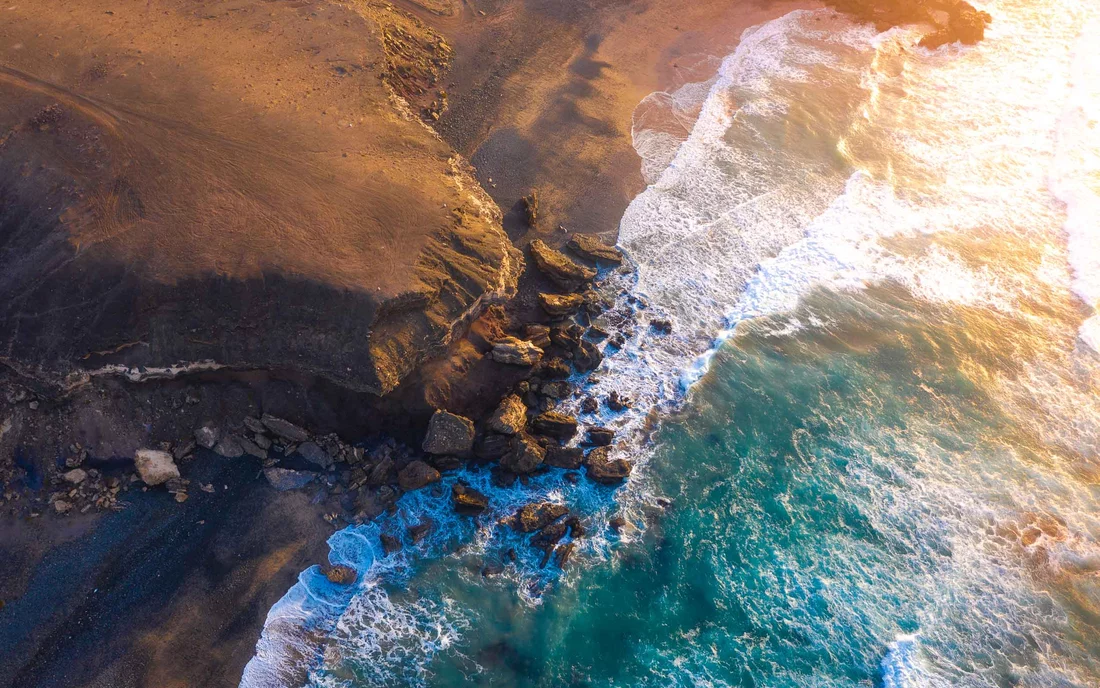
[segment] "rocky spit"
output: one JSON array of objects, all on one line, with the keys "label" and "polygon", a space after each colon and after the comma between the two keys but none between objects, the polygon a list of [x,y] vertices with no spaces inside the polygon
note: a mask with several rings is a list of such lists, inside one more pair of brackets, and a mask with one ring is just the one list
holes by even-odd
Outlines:
[{"label": "rocky spit", "polygon": [[[584,396],[584,375],[598,369],[606,352],[614,352],[636,324],[633,309],[617,314],[610,332],[595,321],[612,306],[599,291],[600,269],[624,270],[620,251],[592,237],[575,236],[563,252],[536,240],[530,246],[531,263],[555,290],[535,293],[540,310],[528,319],[513,319],[503,305],[490,306],[473,329],[486,335],[486,359],[519,379],[482,417],[470,418],[441,407],[434,410],[418,443],[381,435],[356,438],[317,433],[290,420],[271,414],[205,420],[179,441],[138,449],[130,461],[95,469],[86,449],[73,443],[63,461],[44,476],[38,489],[10,489],[2,495],[11,510],[35,518],[47,510],[59,518],[86,512],[124,509],[128,491],[167,490],[182,505],[196,489],[212,493],[217,487],[188,478],[202,448],[225,460],[259,460],[258,476],[278,492],[304,491],[323,504],[322,516],[334,528],[367,522],[393,509],[403,493],[432,487],[445,473],[473,464],[490,468],[494,484],[506,486],[552,468],[570,471],[570,482],[586,479],[605,485],[619,485],[631,475],[630,461],[609,458],[616,439],[614,431],[558,410],[565,399],[580,399],[581,416],[595,417],[602,408],[622,412],[630,401],[614,393],[602,400]],[[579,517],[554,504],[532,503],[513,515],[508,525],[531,536],[529,545],[544,552],[543,564],[566,565],[573,545],[558,542],[583,536],[585,529]],[[475,518],[489,507],[489,497],[461,482],[454,485],[451,496],[455,512]],[[10,384],[5,391],[12,403],[39,404],[31,390]],[[324,572],[333,582],[349,584],[356,580],[356,572],[326,565]],[[26,471],[15,465],[0,477],[6,485],[28,484]],[[425,536],[432,525],[426,521],[410,534],[415,541]],[[395,540],[381,543],[387,551],[401,545]]]}]

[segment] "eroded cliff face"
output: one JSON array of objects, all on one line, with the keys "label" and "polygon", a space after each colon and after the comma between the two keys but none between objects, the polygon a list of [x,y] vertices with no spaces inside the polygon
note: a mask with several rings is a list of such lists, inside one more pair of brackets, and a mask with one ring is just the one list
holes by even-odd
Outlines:
[{"label": "eroded cliff face", "polygon": [[[385,394],[427,356],[440,350],[480,307],[513,291],[523,260],[500,227],[499,211],[473,180],[465,163],[396,96],[384,29],[399,24],[403,31],[430,31],[384,4],[274,1],[118,0],[107,9],[95,0],[42,0],[6,8],[0,28],[0,361],[27,377],[63,390],[105,373],[137,379],[215,368],[283,370],[320,376],[351,389]],[[436,66],[446,45],[432,36],[408,35],[408,45],[424,46],[423,64]]]}]

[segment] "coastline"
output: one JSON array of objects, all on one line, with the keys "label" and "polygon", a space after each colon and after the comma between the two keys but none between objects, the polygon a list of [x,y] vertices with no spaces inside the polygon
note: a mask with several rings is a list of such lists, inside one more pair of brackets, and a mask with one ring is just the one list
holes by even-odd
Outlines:
[{"label": "coastline", "polygon": [[[184,476],[193,482],[227,486],[208,495],[193,489],[183,505],[161,490],[133,495],[133,503],[117,513],[59,518],[49,512],[32,520],[5,516],[5,542],[39,541],[41,558],[16,562],[1,591],[0,638],[20,638],[0,660],[0,683],[10,678],[12,685],[210,686],[235,684],[253,651],[267,612],[308,566],[326,563],[331,525],[323,518],[331,504],[311,502],[305,491],[275,492],[261,476],[262,464],[246,456],[228,461],[200,450],[188,461]],[[439,18],[412,5],[406,7],[437,28],[456,48],[456,62],[447,77],[450,106],[436,125],[446,141],[474,164],[476,178],[504,212],[504,229],[519,246],[539,237],[557,249],[575,232],[598,234],[611,244],[622,211],[644,185],[629,133],[633,108],[650,92],[679,85],[676,62],[702,46],[718,56],[730,53],[743,29],[813,3],[762,3],[736,8],[708,1],[670,23],[670,8],[658,5],[638,14],[621,8],[561,9],[542,16],[505,4],[484,16],[464,8],[459,18]],[[384,400],[350,410],[330,408],[366,398],[312,383],[307,411],[292,408],[304,399],[290,392],[275,396],[284,414],[320,432],[337,431],[349,442],[378,437],[391,418],[412,415],[388,433],[418,444],[433,406],[482,419],[524,374],[486,364],[482,332],[493,323],[483,317],[443,355],[425,364]],[[530,268],[520,280],[518,296],[507,304],[508,321],[527,324],[542,319],[538,296],[554,287],[545,274]],[[265,382],[252,385],[247,404],[222,412],[241,416],[266,411]],[[520,199],[534,189],[540,190],[540,221],[532,230]],[[196,425],[190,417],[168,424],[177,439]],[[544,40],[533,54],[526,55],[532,25]]]}]

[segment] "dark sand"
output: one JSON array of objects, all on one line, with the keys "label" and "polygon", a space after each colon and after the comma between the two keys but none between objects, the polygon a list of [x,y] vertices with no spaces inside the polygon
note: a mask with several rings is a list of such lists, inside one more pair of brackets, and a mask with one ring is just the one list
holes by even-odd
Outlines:
[{"label": "dark sand", "polygon": [[[303,493],[276,493],[257,477],[258,464],[250,459],[227,460],[204,453],[183,466],[184,477],[193,481],[188,502],[178,505],[163,490],[131,493],[129,508],[116,514],[62,518],[49,514],[33,519],[0,516],[0,601],[0,684],[32,688],[52,686],[233,686],[251,656],[268,610],[306,566],[325,561],[329,528]],[[450,108],[437,125],[446,143],[476,163],[478,179],[506,213],[534,186],[543,193],[543,220],[530,232],[513,209],[504,225],[519,244],[539,233],[558,246],[567,239],[557,226],[613,237],[623,209],[643,185],[629,134],[632,110],[650,92],[678,84],[676,60],[696,52],[728,55],[744,28],[796,8],[795,3],[661,0],[646,3],[514,0],[472,0],[468,2],[397,2],[443,34],[455,49],[455,64],[446,79]],[[474,407],[512,383],[483,371],[479,352],[462,342],[424,373],[438,381],[416,391],[425,406],[449,398]],[[202,30],[261,7],[295,14],[304,25],[321,26],[330,3],[323,0],[265,3],[204,1],[211,18],[192,27],[186,59],[217,65],[220,57],[203,55]],[[342,279],[357,280],[372,246],[342,247],[339,235],[331,235],[333,252],[351,251],[334,263],[296,254],[290,257],[301,270],[336,270]],[[273,70],[233,76],[258,88],[241,106],[252,109],[310,107],[303,90],[300,103],[275,99],[282,75]],[[159,0],[119,1],[113,15],[104,15],[98,40],[127,41],[118,9],[157,9],[163,40],[174,40],[172,17],[163,14]],[[366,161],[344,162],[338,147],[326,145],[326,174],[338,177],[335,188],[354,191],[342,178],[346,172],[367,177],[383,173]],[[342,136],[329,114],[317,111],[314,126],[291,132],[292,145],[308,145],[311,131],[324,138]],[[421,208],[400,208],[390,220],[400,249],[408,231],[414,246]],[[384,285],[399,290],[407,256],[396,250]],[[326,28],[314,56],[345,49]],[[239,51],[267,50],[283,36],[258,36],[252,45],[239,44]],[[388,172],[415,186],[419,169],[411,163]],[[344,92],[340,115],[357,112],[355,90]],[[521,300],[531,300],[541,278],[527,275]],[[244,250],[226,269],[255,271]],[[32,4],[16,3],[27,22],[35,19]],[[291,213],[296,204],[280,197],[274,207]],[[214,495],[197,489],[199,482],[217,485]],[[174,115],[187,112],[185,103],[174,103]],[[249,30],[264,28],[258,16]],[[172,264],[149,269],[172,271]]]}]

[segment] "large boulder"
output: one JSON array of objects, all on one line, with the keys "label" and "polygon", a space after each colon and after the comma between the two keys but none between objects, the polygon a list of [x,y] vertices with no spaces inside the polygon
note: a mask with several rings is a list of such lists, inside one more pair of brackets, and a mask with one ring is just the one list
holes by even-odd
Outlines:
[{"label": "large boulder", "polygon": [[463,331],[456,326],[513,291],[524,261],[502,228],[500,212],[450,146],[392,96],[410,70],[384,68],[393,61],[435,69],[449,49],[438,34],[387,3],[316,3],[317,21],[293,2],[253,3],[241,11],[211,13],[218,3],[162,0],[140,17],[120,6],[106,13],[100,0],[36,0],[3,6],[3,43],[5,76],[0,85],[0,348],[11,368],[35,372],[36,382],[63,390],[111,374],[137,381],[212,370],[277,370],[324,379],[353,390],[384,394]]},{"label": "large boulder", "polygon": [[584,451],[578,447],[571,447],[551,446],[547,448],[545,456],[545,464],[549,466],[570,470],[575,470],[581,467],[585,460]]},{"label": "large boulder", "polygon": [[493,431],[505,435],[513,435],[519,432],[526,426],[527,416],[527,407],[517,395],[511,394],[504,398],[499,406],[490,417],[487,422],[487,426]]},{"label": "large boulder", "polygon": [[537,239],[530,244],[530,252],[537,268],[553,282],[566,291],[574,292],[582,290],[584,286],[595,278],[596,270],[580,265],[564,254],[551,248],[541,240]]},{"label": "large boulder", "polygon": [[330,455],[314,442],[304,442],[298,448],[298,453],[308,462],[315,465],[324,470],[331,468],[334,464],[334,458]]},{"label": "large boulder", "polygon": [[523,366],[532,366],[540,362],[544,351],[528,341],[509,336],[494,342],[491,355],[494,360],[500,363]]},{"label": "large boulder", "polygon": [[510,451],[500,461],[501,467],[515,474],[520,475],[528,474],[534,471],[544,462],[545,450],[529,436],[523,435],[517,435],[513,439]]},{"label": "large boulder", "polygon": [[590,452],[586,459],[586,466],[588,477],[596,482],[607,485],[614,485],[622,482],[630,475],[633,465],[625,459],[611,459],[609,447],[598,447]]},{"label": "large boulder", "polygon": [[542,529],[560,519],[568,513],[567,507],[549,502],[539,502],[525,505],[511,518],[511,525],[517,532],[530,533]]},{"label": "large boulder", "polygon": [[441,478],[440,472],[433,467],[421,461],[413,461],[400,471],[398,475],[398,482],[401,488],[406,491],[411,491],[419,489],[433,483],[438,482]]},{"label": "large boulder", "polygon": [[429,423],[428,431],[422,445],[423,450],[431,454],[446,454],[461,455],[466,454],[472,449],[474,438],[474,425],[471,420],[462,416],[438,409],[433,415]]},{"label": "large boulder", "polygon": [[353,585],[359,577],[355,569],[346,565],[325,565],[321,567],[321,573],[332,583],[340,585]]},{"label": "large boulder", "polygon": [[576,434],[578,426],[577,419],[573,416],[553,411],[548,411],[536,417],[532,423],[532,428],[536,433],[561,440],[568,440]]},{"label": "large boulder", "polygon": [[596,236],[583,234],[574,234],[567,244],[568,248],[582,258],[601,264],[614,265],[620,265],[623,260],[622,251],[605,243]]},{"label": "large boulder", "polygon": [[134,463],[139,476],[146,485],[153,486],[160,485],[172,479],[180,479],[180,473],[170,452],[150,449],[139,449],[135,454]]}]

